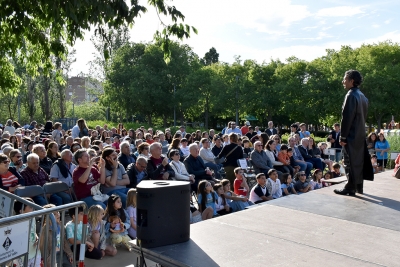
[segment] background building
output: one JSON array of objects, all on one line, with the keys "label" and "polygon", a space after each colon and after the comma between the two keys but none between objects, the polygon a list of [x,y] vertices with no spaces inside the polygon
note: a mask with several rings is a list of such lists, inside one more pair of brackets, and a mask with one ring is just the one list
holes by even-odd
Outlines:
[{"label": "background building", "polygon": [[79,76],[69,78],[68,83],[66,89],[66,100],[68,101],[72,100],[74,104],[79,104],[88,101],[94,102],[98,101],[98,96],[104,92],[101,83],[97,81],[87,77],[78,75]]}]

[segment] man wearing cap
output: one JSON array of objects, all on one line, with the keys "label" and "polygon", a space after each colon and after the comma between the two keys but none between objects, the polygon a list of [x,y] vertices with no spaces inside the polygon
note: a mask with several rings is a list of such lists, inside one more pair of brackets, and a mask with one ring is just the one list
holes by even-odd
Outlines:
[{"label": "man wearing cap", "polygon": [[246,135],[247,134],[249,130],[250,122],[248,121],[246,121],[244,125],[244,126],[241,127],[241,133],[242,135]]}]

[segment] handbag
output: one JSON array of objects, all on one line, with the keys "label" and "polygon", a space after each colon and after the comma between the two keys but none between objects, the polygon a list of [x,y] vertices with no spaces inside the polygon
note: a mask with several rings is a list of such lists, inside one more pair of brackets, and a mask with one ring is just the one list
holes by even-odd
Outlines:
[{"label": "handbag", "polygon": [[239,147],[238,145],[230,151],[225,157],[217,158],[215,158],[215,163],[217,164],[221,164],[225,162],[226,162],[228,156],[238,147]]}]

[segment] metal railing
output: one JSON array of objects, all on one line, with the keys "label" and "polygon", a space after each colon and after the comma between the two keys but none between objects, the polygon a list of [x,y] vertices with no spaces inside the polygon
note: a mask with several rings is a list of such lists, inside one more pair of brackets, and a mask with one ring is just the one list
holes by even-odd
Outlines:
[{"label": "metal railing", "polygon": [[[38,251],[39,242],[44,242],[42,247],[44,251],[44,255],[40,255],[44,261],[44,267],[49,266],[47,263],[48,240],[50,227],[51,227],[52,241],[51,247],[50,264],[51,267],[56,266],[56,257],[57,237],[58,229],[56,220],[53,213],[57,212],[61,212],[60,221],[60,256],[57,266],[62,266],[63,256],[64,251],[63,247],[65,236],[65,211],[74,208],[75,210],[75,225],[73,250],[73,258],[72,262],[73,266],[77,266],[76,255],[78,220],[78,208],[83,206],[83,215],[82,238],[80,247],[78,267],[84,267],[85,246],[87,223],[87,207],[85,202],[81,201],[45,209],[42,207],[25,199],[8,192],[0,189],[0,197],[3,203],[9,203],[10,207],[0,204],[0,212],[3,207],[3,215],[8,211],[7,217],[0,219],[0,252],[0,266],[13,266],[12,261],[23,257],[24,266],[28,266],[28,260],[29,250],[28,248],[31,223],[36,223],[36,218],[40,218],[40,225],[46,222],[45,227],[41,227],[41,237],[45,239],[36,241],[36,249]],[[17,215],[12,215],[14,200],[23,203],[22,211],[26,205],[31,207],[36,210],[31,212]],[[20,233],[14,234],[12,228],[17,228]],[[10,240],[11,235],[15,235],[14,241]],[[22,230],[27,226],[29,227],[26,231]],[[37,251],[34,256],[37,257]]]}]

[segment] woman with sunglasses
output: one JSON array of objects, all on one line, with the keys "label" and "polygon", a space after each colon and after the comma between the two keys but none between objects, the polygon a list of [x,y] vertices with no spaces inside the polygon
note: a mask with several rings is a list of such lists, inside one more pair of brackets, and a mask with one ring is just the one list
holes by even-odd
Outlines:
[{"label": "woman with sunglasses", "polygon": [[22,171],[26,166],[23,162],[23,157],[21,153],[18,149],[14,149],[10,151],[10,155],[9,156],[11,161],[9,166],[11,167],[15,167],[17,171],[18,172]]},{"label": "woman with sunglasses", "polygon": [[0,156],[0,188],[7,191],[12,193],[20,186],[24,186],[25,184],[24,180],[18,172],[15,167],[10,167],[10,160],[5,154],[1,153]]},{"label": "woman with sunglasses", "polygon": [[185,166],[180,160],[180,154],[178,150],[176,149],[171,149],[169,152],[168,157],[169,157],[171,161],[169,164],[174,171],[175,172],[175,176],[174,178],[175,180],[186,181],[193,183],[195,182],[195,175],[191,174],[189,174]]},{"label": "woman with sunglasses", "polygon": [[149,152],[149,147],[150,145],[146,142],[141,143],[138,147],[138,156],[137,154],[138,158],[140,156],[147,158],[146,159],[150,158],[151,154]]}]

